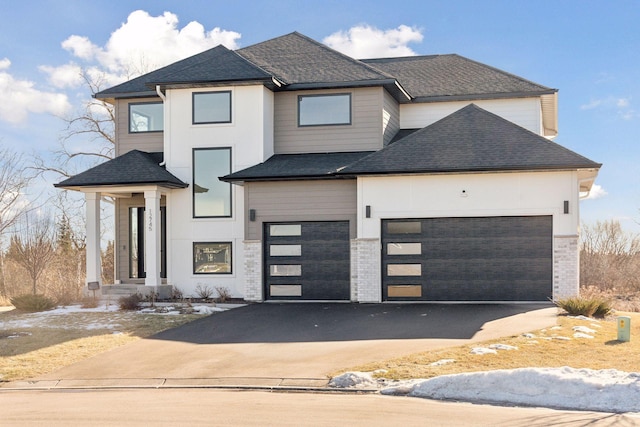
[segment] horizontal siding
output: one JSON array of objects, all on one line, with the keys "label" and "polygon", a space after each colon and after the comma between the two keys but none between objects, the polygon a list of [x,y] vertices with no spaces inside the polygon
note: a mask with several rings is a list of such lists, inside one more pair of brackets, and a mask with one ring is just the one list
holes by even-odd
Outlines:
[{"label": "horizontal siding", "polygon": [[117,100],[116,105],[116,156],[122,155],[132,150],[136,149],[147,152],[159,152],[163,151],[163,132],[139,133],[129,133],[128,103],[133,102],[151,102],[158,101],[160,98],[140,98],[133,100]]},{"label": "horizontal siding", "polygon": [[[363,89],[287,92],[275,93],[274,150],[276,154],[361,151],[376,150],[382,148],[382,88],[361,88]],[[352,93],[352,125],[298,127],[298,115],[297,106],[298,95],[307,94],[330,94],[333,93]]]},{"label": "horizontal siding", "polygon": [[305,181],[245,183],[246,212],[253,208],[256,212],[256,221],[250,221],[246,217],[246,240],[262,240],[262,223],[267,222],[308,221],[326,221],[349,220],[352,237],[355,233],[355,228],[357,201],[356,180],[350,180],[334,181]]},{"label": "horizontal siding", "polygon": [[400,128],[399,106],[396,100],[385,90],[383,98],[383,144],[386,146],[397,132]]},{"label": "horizontal siding", "polygon": [[[541,134],[541,107],[540,98],[521,98],[517,99],[493,100],[482,100],[472,101],[479,107],[506,119],[537,134]],[[406,104],[400,105],[400,125],[402,129],[422,128],[435,122],[470,104],[468,100],[457,102],[443,102]]]}]

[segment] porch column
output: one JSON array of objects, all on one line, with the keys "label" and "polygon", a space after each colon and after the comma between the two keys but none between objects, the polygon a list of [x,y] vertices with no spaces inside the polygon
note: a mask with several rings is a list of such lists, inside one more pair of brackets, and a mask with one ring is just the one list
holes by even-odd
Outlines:
[{"label": "porch column", "polygon": [[160,215],[160,203],[161,193],[157,190],[149,190],[144,192],[145,202],[145,261],[146,271],[145,286],[161,286],[161,281],[160,273],[161,265],[161,238]]},{"label": "porch column", "polygon": [[101,192],[85,193],[86,205],[86,282],[97,282],[102,286],[101,275],[100,221],[100,208]]}]

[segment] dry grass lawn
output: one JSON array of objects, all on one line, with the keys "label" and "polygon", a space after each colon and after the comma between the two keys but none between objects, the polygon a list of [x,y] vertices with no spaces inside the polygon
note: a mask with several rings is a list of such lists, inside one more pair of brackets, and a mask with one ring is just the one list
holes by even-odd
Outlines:
[{"label": "dry grass lawn", "polygon": [[162,315],[120,311],[112,312],[73,312],[62,315],[41,317],[41,314],[20,313],[15,310],[9,311],[0,311],[0,382],[28,379],[51,372],[102,352],[180,325],[202,317],[202,315]]},{"label": "dry grass lawn", "polygon": [[[631,342],[617,342],[617,322],[615,316],[605,320],[582,320],[565,316],[558,316],[557,326],[539,331],[531,331],[532,337],[520,336],[505,337],[503,339],[428,352],[412,354],[404,357],[354,367],[348,371],[372,372],[378,370],[384,370],[378,375],[390,379],[429,378],[442,375],[491,370],[531,367],[556,367],[569,366],[574,368],[607,369],[615,369],[630,372],[640,372],[640,313],[617,313],[617,315],[631,316]],[[471,353],[472,348],[479,347],[487,348],[492,344],[504,344],[519,348],[515,350],[497,350],[497,354],[476,355]],[[595,331],[593,339],[574,337],[574,326],[587,327]],[[456,362],[439,365],[431,364],[446,359],[454,359]]]}]

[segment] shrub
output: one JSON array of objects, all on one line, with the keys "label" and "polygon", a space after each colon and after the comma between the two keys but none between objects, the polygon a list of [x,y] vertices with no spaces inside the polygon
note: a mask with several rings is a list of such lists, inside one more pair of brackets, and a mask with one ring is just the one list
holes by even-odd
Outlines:
[{"label": "shrub", "polygon": [[174,285],[171,290],[171,300],[176,301],[183,301],[184,299],[184,295],[182,291],[176,286]]},{"label": "shrub", "polygon": [[213,295],[214,290],[210,288],[210,287],[206,285],[204,287],[200,284],[196,286],[195,292],[197,296],[197,297],[205,301],[211,299]]},{"label": "shrub", "polygon": [[97,298],[89,296],[86,296],[82,298],[81,303],[81,308],[87,309],[90,308],[96,308],[98,305],[99,300]]},{"label": "shrub", "polygon": [[50,310],[56,306],[55,302],[49,298],[43,295],[39,294],[25,294],[11,298],[11,304],[19,310],[30,312],[36,312]]},{"label": "shrub", "polygon": [[557,306],[564,310],[570,315],[583,315],[589,317],[604,317],[612,311],[612,306],[610,301],[606,299],[595,297],[572,297],[559,300],[555,302]]},{"label": "shrub", "polygon": [[137,310],[141,301],[143,300],[142,296],[137,293],[132,295],[120,297],[118,301],[120,309],[123,310]]},{"label": "shrub", "polygon": [[221,303],[225,303],[227,301],[231,298],[231,294],[229,289],[226,287],[216,287],[215,289],[218,294],[217,302]]}]

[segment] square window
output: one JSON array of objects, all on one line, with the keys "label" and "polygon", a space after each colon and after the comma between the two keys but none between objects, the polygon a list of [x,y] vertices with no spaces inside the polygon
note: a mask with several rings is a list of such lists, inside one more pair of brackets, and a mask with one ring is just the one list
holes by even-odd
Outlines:
[{"label": "square window", "polygon": [[218,178],[231,173],[231,148],[207,148],[205,149],[193,149],[193,182],[192,186],[193,202],[193,217],[230,217],[232,214],[231,210],[232,184],[220,181]]},{"label": "square window", "polygon": [[231,91],[219,91],[217,92],[199,92],[193,93],[192,120],[192,124],[204,124],[227,123],[231,122]]},{"label": "square window", "polygon": [[156,132],[163,131],[163,106],[162,102],[149,102],[145,103],[129,103],[129,132],[133,133]]},{"label": "square window", "polygon": [[298,98],[298,126],[304,126],[339,125],[351,125],[351,94],[330,94],[328,95],[300,95]]},{"label": "square window", "polygon": [[194,274],[228,274],[232,273],[232,242],[197,242],[193,244],[193,260],[194,258],[193,270]]}]

